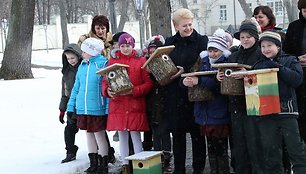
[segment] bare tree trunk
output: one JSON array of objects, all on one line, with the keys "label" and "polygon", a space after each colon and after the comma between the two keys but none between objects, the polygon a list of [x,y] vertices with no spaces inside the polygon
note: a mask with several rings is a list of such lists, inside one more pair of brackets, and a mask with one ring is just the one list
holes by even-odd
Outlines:
[{"label": "bare tree trunk", "polygon": [[169,37],[172,35],[171,28],[171,9],[170,0],[158,0],[160,1],[152,0],[148,0],[149,4],[150,14],[151,27],[151,31],[152,35],[157,35],[159,34],[164,36],[165,37]]},{"label": "bare tree trunk", "polygon": [[4,55],[0,72],[0,78],[4,78],[6,80],[33,78],[33,75],[31,69],[32,44],[33,34],[34,19],[35,7],[35,0],[13,0],[12,3],[10,20],[10,24],[8,32],[7,44],[4,53]]},{"label": "bare tree trunk", "polygon": [[246,2],[246,0],[238,0],[238,1],[240,4],[246,16],[246,18],[251,18],[252,16],[252,11],[249,6]]},{"label": "bare tree trunk", "polygon": [[46,4],[45,0],[43,0],[42,7],[42,14],[43,20],[43,24],[46,24]]},{"label": "bare tree trunk", "polygon": [[78,9],[77,0],[74,0],[74,10],[72,11],[73,15],[73,20],[74,18],[73,22],[76,23],[77,23],[77,22],[78,18],[77,20],[78,16],[77,18],[78,12],[77,14]]},{"label": "bare tree trunk", "polygon": [[129,6],[130,1],[126,0],[122,0],[121,3],[122,3],[121,8],[122,6],[121,11],[120,21],[117,29],[117,32],[123,31],[124,26],[127,20],[127,13]]},{"label": "bare tree trunk", "polygon": [[50,24],[50,15],[51,9],[50,0],[47,0],[47,24]]},{"label": "bare tree trunk", "polygon": [[144,19],[145,33],[145,37],[146,39],[150,38],[151,35],[150,26],[149,12],[148,3],[147,1],[144,1],[144,16],[143,21]]},{"label": "bare tree trunk", "polygon": [[41,18],[41,12],[39,0],[35,0],[36,2],[37,13],[38,19],[38,24],[41,25],[43,24]]},{"label": "bare tree trunk", "polygon": [[289,23],[297,19],[298,19],[298,13],[297,4],[297,0],[283,0],[283,3],[286,9]]},{"label": "bare tree trunk", "polygon": [[69,43],[69,41],[67,29],[67,23],[66,8],[64,2],[61,0],[57,1],[59,2],[60,15],[61,23],[62,39],[62,48],[64,49],[66,45],[70,44]]},{"label": "bare tree trunk", "polygon": [[187,0],[180,0],[181,3],[183,8],[184,8],[188,9],[188,5]]}]

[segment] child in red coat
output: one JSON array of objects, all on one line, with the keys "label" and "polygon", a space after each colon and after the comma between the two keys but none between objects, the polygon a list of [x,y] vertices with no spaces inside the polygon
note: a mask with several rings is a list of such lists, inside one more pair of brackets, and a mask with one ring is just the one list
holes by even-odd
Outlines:
[{"label": "child in red coat", "polygon": [[115,63],[117,63],[129,65],[129,68],[126,69],[133,87],[132,89],[124,93],[117,94],[111,90],[105,78],[103,80],[103,85],[102,87],[103,95],[110,98],[109,107],[109,112],[107,126],[107,130],[112,131],[119,131],[119,146],[121,158],[123,163],[123,167],[124,173],[130,173],[126,170],[129,170],[128,165],[128,161],[124,158],[128,156],[129,151],[128,146],[128,133],[130,133],[132,140],[135,154],[136,153],[142,152],[141,131],[148,131],[149,129],[146,112],[146,95],[151,91],[153,87],[153,83],[150,77],[150,73],[140,67],[145,63],[146,59],[143,57],[136,57],[136,49],[133,49],[135,45],[135,40],[130,34],[126,33],[120,36],[118,41],[119,45],[120,51],[116,52],[115,57],[110,59],[108,65],[109,66]]}]

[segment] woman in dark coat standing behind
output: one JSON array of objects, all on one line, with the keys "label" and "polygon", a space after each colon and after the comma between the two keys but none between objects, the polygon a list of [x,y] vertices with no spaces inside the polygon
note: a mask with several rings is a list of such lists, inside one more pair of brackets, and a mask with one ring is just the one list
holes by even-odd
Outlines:
[{"label": "woman in dark coat standing behind", "polygon": [[297,56],[299,60],[299,61],[302,65],[304,74],[303,79],[303,83],[296,90],[299,115],[298,121],[299,125],[300,133],[302,138],[306,143],[306,74],[306,20],[306,0],[299,0],[298,3],[298,7],[300,11],[299,15],[299,19],[290,23],[286,34],[286,38],[283,45],[283,49],[286,53]]},{"label": "woman in dark coat standing behind", "polygon": [[193,113],[193,103],[188,101],[187,88],[182,87],[180,75],[184,72],[190,72],[190,68],[195,64],[200,52],[206,49],[208,40],[207,36],[202,36],[195,31],[192,24],[193,20],[193,15],[190,10],[182,8],[174,12],[172,21],[177,32],[175,35],[166,39],[165,45],[175,45],[175,49],[169,55],[172,60],[179,70],[178,73],[171,77],[172,82],[164,87],[165,109],[164,116],[168,122],[168,126],[173,136],[173,149],[175,174],[185,174],[186,146],[186,133],[190,133],[192,141],[192,145],[193,161],[192,165],[194,170],[193,173],[195,174],[203,172],[205,165],[206,152],[205,138],[200,136],[200,132],[199,125],[195,124]]}]

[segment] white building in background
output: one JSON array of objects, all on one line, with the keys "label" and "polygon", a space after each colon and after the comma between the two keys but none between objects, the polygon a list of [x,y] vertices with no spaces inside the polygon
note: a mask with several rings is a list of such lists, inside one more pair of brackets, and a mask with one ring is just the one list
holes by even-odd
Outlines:
[{"label": "white building in background", "polygon": [[[199,33],[204,34],[211,35],[218,27],[222,28],[231,32],[238,30],[241,23],[246,17],[244,13],[238,0],[187,0],[188,4],[188,8],[194,13],[194,27]],[[267,5],[271,7],[276,17],[276,23],[279,27],[283,27],[283,23],[288,24],[288,20],[286,11],[283,5],[282,0],[246,0],[252,12],[256,6],[261,5]],[[174,11],[175,9],[178,7],[174,7]]]}]

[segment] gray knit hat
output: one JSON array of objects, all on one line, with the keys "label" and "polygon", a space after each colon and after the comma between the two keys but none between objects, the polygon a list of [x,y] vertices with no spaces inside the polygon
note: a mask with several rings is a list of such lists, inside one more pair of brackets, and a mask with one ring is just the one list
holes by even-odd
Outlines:
[{"label": "gray knit hat", "polygon": [[255,24],[251,22],[246,22],[242,23],[240,27],[238,32],[234,33],[234,37],[239,40],[240,40],[240,33],[242,32],[246,32],[248,33],[257,40],[259,39],[259,36],[257,28]]}]

